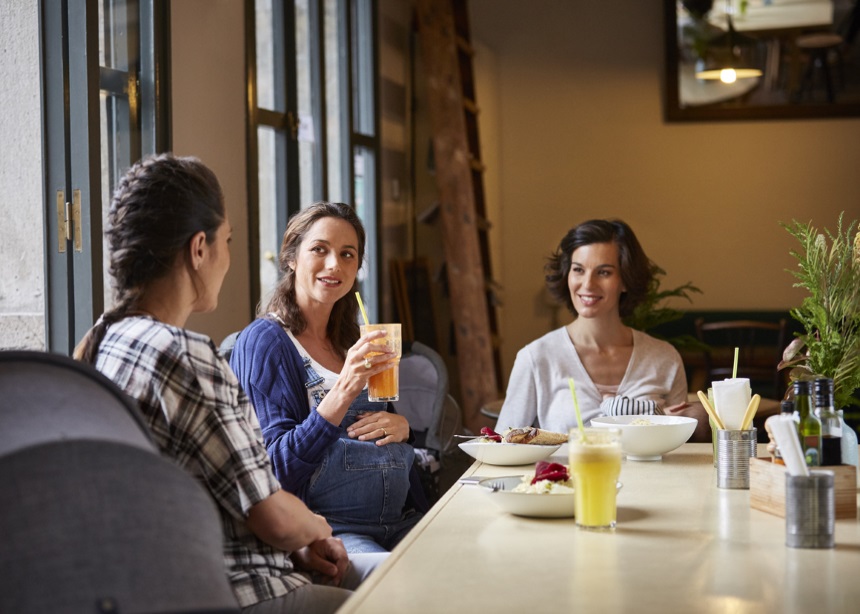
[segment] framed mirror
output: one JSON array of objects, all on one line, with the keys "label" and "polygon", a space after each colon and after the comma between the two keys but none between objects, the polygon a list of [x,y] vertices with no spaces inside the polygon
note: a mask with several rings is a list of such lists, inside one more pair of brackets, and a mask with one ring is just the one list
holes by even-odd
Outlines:
[{"label": "framed mirror", "polygon": [[774,119],[860,116],[860,0],[664,0],[666,55],[666,84],[665,117],[667,121]]}]

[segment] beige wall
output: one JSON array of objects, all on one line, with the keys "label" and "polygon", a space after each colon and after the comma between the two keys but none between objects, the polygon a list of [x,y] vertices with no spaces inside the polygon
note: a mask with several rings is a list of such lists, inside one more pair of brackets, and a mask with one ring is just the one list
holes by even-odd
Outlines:
[{"label": "beige wall", "polygon": [[233,228],[232,262],[221,292],[218,307],[214,313],[192,316],[187,327],[210,335],[217,344],[228,334],[247,325],[252,317],[249,276],[246,172],[244,31],[243,3],[238,0],[183,0],[171,4],[172,118],[174,152],[181,155],[194,155],[202,159],[217,175],[224,192],[229,218]]},{"label": "beige wall", "polygon": [[663,121],[663,29],[661,0],[582,2],[531,0],[526,11],[521,0],[470,0],[473,40],[492,57],[475,61],[490,74],[479,72],[482,142],[488,164],[487,184],[497,185],[493,241],[500,246],[495,276],[504,284],[506,301],[502,316],[504,371],[508,373],[517,349],[551,327],[551,312],[543,300],[542,263],[569,227],[592,217],[620,217],[633,226],[650,257],[667,271],[666,287],[692,281],[704,291],[690,308],[701,310],[782,310],[797,304],[802,297],[785,269],[795,265],[789,253],[795,242],[777,223],[795,218],[832,228],[840,210],[860,218],[860,120],[835,120],[668,124]]}]

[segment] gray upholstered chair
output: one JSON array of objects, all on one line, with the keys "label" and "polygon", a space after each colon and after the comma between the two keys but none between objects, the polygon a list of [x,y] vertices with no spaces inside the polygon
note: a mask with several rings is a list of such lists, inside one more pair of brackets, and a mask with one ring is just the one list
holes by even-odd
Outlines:
[{"label": "gray upholstered chair", "polygon": [[161,455],[133,401],[109,379],[90,366],[63,355],[31,351],[0,351],[0,554],[0,612],[150,612],[238,612],[224,567],[223,540],[218,514],[207,492],[186,472]]},{"label": "gray upholstered chair", "polygon": [[0,552],[0,612],[124,613],[223,613],[239,611],[224,568],[222,532],[218,513],[207,492],[189,474],[162,456],[137,446],[112,441],[79,439],[28,446],[0,457],[0,533],[3,537]]},{"label": "gray upholstered chair", "polygon": [[231,354],[241,331],[237,331],[230,334],[224,338],[219,347],[219,353],[229,362]]},{"label": "gray upholstered chair", "polygon": [[399,400],[393,404],[397,412],[407,418],[416,437],[415,446],[432,450],[440,455],[448,451],[451,444],[451,435],[459,431],[460,412],[456,402],[448,392],[449,388],[447,368],[441,356],[425,344],[415,341],[409,345],[405,345],[400,364],[399,385]]},{"label": "gray upholstered chair", "polygon": [[90,366],[63,355],[34,351],[0,351],[0,455],[43,442],[83,438],[118,441],[153,451],[157,449],[134,401],[107,378]]}]

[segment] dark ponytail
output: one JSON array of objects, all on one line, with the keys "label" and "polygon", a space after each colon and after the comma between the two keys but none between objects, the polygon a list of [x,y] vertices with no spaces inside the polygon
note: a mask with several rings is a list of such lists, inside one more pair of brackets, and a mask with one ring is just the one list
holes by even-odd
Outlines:
[{"label": "dark ponytail", "polygon": [[150,283],[167,274],[192,237],[201,231],[205,232],[207,241],[211,243],[225,218],[223,195],[215,174],[195,157],[179,157],[166,153],[147,157],[133,165],[121,179],[112,197],[105,234],[110,258],[109,272],[114,292],[115,306],[104,313],[76,347],[73,357],[94,365],[102,341],[109,326],[136,312],[141,297]]}]

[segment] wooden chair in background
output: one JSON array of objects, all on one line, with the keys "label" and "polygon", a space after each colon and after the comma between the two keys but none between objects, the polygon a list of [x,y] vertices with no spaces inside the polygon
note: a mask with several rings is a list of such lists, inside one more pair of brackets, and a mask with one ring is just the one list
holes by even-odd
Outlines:
[{"label": "wooden chair in background", "polygon": [[735,347],[739,348],[737,376],[749,378],[754,393],[759,393],[763,397],[780,400],[784,395],[786,383],[785,375],[777,370],[784,349],[787,343],[788,325],[786,319],[781,319],[777,322],[742,320],[706,322],[701,317],[695,321],[696,336],[710,349],[704,351],[704,363],[708,385],[713,381],[732,377]]}]

